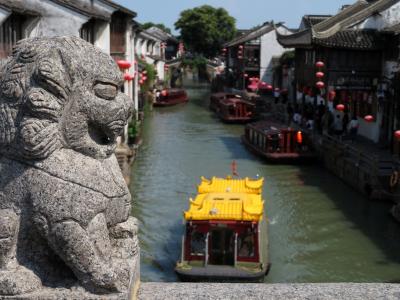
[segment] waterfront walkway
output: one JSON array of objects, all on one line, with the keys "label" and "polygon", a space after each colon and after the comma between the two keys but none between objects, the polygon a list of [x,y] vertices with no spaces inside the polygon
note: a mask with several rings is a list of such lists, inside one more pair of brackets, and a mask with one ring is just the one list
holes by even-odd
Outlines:
[{"label": "waterfront walkway", "polygon": [[306,284],[243,284],[221,283],[141,283],[138,299],[149,300],[155,299],[160,300],[165,299],[172,300],[176,299],[199,300],[211,299],[215,300],[236,299],[240,300],[267,299],[271,300],[280,299],[313,299],[335,300],[339,299],[344,300],[355,300],[400,299],[400,286],[397,284],[372,284],[340,283]]}]

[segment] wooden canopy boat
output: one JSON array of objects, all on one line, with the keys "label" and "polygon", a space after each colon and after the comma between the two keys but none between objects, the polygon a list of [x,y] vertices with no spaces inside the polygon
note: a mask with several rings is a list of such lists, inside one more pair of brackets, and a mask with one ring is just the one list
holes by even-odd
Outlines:
[{"label": "wooden canopy boat", "polygon": [[217,113],[220,119],[225,122],[230,123],[244,123],[249,122],[255,120],[255,104],[246,100],[234,98],[229,98],[220,101],[219,106]]},{"label": "wooden canopy boat", "polygon": [[267,223],[264,214],[264,202],[262,198],[262,191],[263,179],[234,179],[229,176],[225,178],[219,178],[213,177],[210,181],[202,176],[201,183],[198,187],[198,194],[194,200],[190,199],[190,208],[184,212],[185,230],[182,240],[182,250],[181,259],[177,264],[175,270],[179,278],[184,281],[261,282],[269,269]]},{"label": "wooden canopy boat", "polygon": [[256,122],[258,123],[248,124],[245,128],[245,133],[242,137],[242,141],[246,147],[255,153],[271,162],[288,163],[311,161],[316,158],[316,154],[313,150],[312,144],[307,133],[296,129],[279,124],[268,122]]},{"label": "wooden canopy boat", "polygon": [[182,89],[164,89],[160,94],[159,96],[153,104],[153,106],[158,107],[170,106],[175,105],[180,103],[184,103],[188,102],[188,97],[186,91]]},{"label": "wooden canopy boat", "polygon": [[239,95],[230,93],[219,92],[221,93],[215,93],[210,96],[210,102],[209,106],[210,110],[217,112],[219,108],[220,102],[220,101],[231,98],[235,99],[239,99],[243,98]]}]

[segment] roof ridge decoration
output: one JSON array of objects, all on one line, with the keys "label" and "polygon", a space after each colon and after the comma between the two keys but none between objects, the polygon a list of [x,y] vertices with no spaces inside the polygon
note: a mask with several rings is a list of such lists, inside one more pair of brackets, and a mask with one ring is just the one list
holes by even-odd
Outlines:
[{"label": "roof ridge decoration", "polygon": [[[374,2],[367,2],[364,0],[360,0],[349,7],[345,8],[342,12],[312,27],[312,34],[313,38],[323,39],[332,36],[338,32],[363,21],[375,13],[380,12],[390,7],[400,1],[398,0],[378,0]],[[332,26],[327,28],[327,26],[337,19],[340,19],[337,23]]]},{"label": "roof ridge decoration", "polygon": [[265,34],[269,33],[269,32],[274,30],[274,28],[277,24],[280,28],[280,26],[284,26],[282,21],[275,24],[273,20],[272,21],[266,22],[263,24],[244,34],[239,36],[228,42],[224,44],[225,47],[229,47],[248,42],[249,41],[256,39]]}]

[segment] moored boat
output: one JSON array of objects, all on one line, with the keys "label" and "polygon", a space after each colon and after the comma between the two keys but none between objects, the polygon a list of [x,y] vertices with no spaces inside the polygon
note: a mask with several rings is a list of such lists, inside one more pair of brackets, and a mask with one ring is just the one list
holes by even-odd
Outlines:
[{"label": "moored boat", "polygon": [[181,103],[185,103],[189,101],[186,91],[182,89],[165,89],[160,92],[160,93],[153,104],[153,106],[157,107],[170,106],[175,105]]},{"label": "moored boat", "polygon": [[310,138],[306,132],[279,124],[264,121],[246,125],[244,134],[242,137],[242,141],[245,146],[255,153],[271,162],[284,163],[291,163],[313,161],[316,157]]},{"label": "moored boat", "polygon": [[239,95],[236,95],[236,94],[220,92],[221,93],[215,93],[210,96],[210,102],[209,106],[210,110],[217,112],[219,107],[221,101],[225,99],[234,98],[239,99],[243,98]]},{"label": "moored boat", "polygon": [[230,123],[245,123],[256,120],[256,104],[247,100],[235,98],[228,98],[220,101],[217,113],[220,119],[225,122]]},{"label": "moored boat", "polygon": [[210,180],[202,177],[201,183],[198,187],[198,194],[194,200],[190,199],[190,208],[184,212],[185,230],[182,240],[182,248],[181,259],[177,264],[175,270],[179,278],[183,281],[252,282],[261,282],[269,269],[267,221],[264,212],[264,202],[262,198],[263,179],[234,179],[228,175],[227,179],[214,177]]}]

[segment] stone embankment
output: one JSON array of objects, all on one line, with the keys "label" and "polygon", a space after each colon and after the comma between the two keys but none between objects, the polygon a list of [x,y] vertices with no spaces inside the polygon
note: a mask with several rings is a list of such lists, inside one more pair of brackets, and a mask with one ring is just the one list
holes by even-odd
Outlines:
[{"label": "stone embankment", "polygon": [[139,300],[166,299],[170,300],[177,299],[196,300],[211,299],[215,300],[236,299],[245,300],[256,299],[325,299],[330,300],[347,299],[351,300],[386,299],[400,299],[400,285],[396,284],[372,283],[332,283],[310,284],[244,284],[222,283],[141,283],[138,296]]}]

